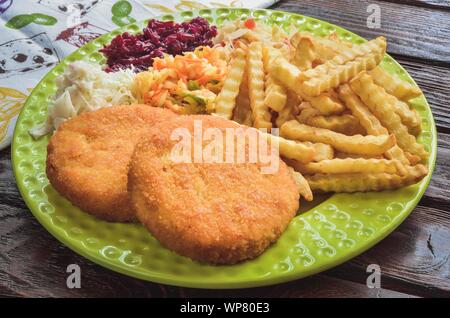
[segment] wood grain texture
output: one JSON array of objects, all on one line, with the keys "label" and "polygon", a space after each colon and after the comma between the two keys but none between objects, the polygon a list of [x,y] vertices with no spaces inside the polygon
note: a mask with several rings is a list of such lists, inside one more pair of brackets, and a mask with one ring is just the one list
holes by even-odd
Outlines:
[{"label": "wood grain texture", "polygon": [[399,4],[424,7],[433,9],[450,10],[450,1],[448,0],[382,0],[386,2],[391,2]]},{"label": "wood grain texture", "polygon": [[[290,0],[281,2],[273,7],[274,9],[294,12],[318,18],[336,24],[365,37],[370,39],[380,35],[386,36],[389,40],[388,52],[410,57],[424,59],[439,64],[450,65],[450,48],[448,44],[450,31],[450,12],[418,6],[414,6],[382,1],[364,0],[359,1],[351,0]],[[367,8],[368,4],[378,4],[381,9],[381,29],[370,29],[366,26],[368,17]]]},{"label": "wood grain texture", "polygon": [[379,264],[382,272],[382,286],[395,289],[400,291],[415,290],[419,296],[450,297],[450,244],[450,220],[448,211],[422,206],[418,206],[408,218],[398,229],[372,249],[340,267],[331,271],[331,275],[344,279],[359,281],[365,277],[364,271],[370,263]]},{"label": "wood grain texture", "polygon": [[[382,31],[365,29],[366,6],[369,1],[322,1],[303,0],[299,1],[282,1],[272,8],[302,13],[335,23],[370,38],[379,33],[387,35],[392,44],[389,49],[394,56],[412,75],[424,91],[430,103],[440,133],[437,166],[425,195],[419,205],[400,227],[384,240],[365,253],[334,269],[312,277],[270,287],[234,290],[208,290],[181,288],[145,282],[107,270],[79,256],[58,242],[35,220],[25,205],[16,187],[11,167],[9,149],[0,151],[0,296],[69,297],[407,297],[411,295],[430,297],[450,297],[450,167],[450,118],[448,107],[450,68],[450,47],[448,43],[450,19],[449,1],[426,0],[370,1],[380,5],[387,16],[382,18]],[[79,264],[82,272],[82,289],[67,289],[65,282],[67,277],[66,266],[73,263]],[[374,263],[379,264],[382,271],[381,290],[368,289],[365,284],[367,276],[366,266]]]},{"label": "wood grain texture", "polygon": [[433,65],[424,65],[424,63],[418,62],[400,55],[393,55],[394,58],[404,67],[417,83],[424,93],[431,107],[438,131],[446,133],[450,133],[450,114],[448,110],[449,106],[447,96],[450,96],[450,85],[448,79],[450,79],[450,68]]}]

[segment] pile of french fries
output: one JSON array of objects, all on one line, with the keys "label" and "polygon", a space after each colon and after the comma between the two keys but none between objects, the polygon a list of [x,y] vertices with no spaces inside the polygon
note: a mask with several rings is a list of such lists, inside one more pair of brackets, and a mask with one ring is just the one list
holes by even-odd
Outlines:
[{"label": "pile of french fries", "polygon": [[290,37],[289,51],[256,38],[236,40],[230,63],[230,69],[221,92],[216,101],[215,114],[255,128],[280,128],[280,137],[271,136],[279,141],[281,155],[293,170],[301,195],[311,201],[313,192],[352,192],[379,191],[399,188],[416,183],[427,175],[428,169],[423,163],[428,159],[428,153],[416,138],[421,131],[421,119],[416,111],[410,107],[410,100],[423,94],[417,87],[392,75],[379,66],[386,52],[386,40],[383,36],[357,46],[341,40],[335,33],[323,39],[308,33],[298,32]]}]

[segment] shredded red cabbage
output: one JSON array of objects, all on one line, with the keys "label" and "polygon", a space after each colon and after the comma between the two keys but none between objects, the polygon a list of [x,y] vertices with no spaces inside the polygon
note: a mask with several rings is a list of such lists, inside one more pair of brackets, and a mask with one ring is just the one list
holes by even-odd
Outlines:
[{"label": "shredded red cabbage", "polygon": [[107,59],[107,65],[106,72],[112,72],[132,67],[138,72],[146,70],[153,64],[153,59],[157,57],[162,57],[164,52],[175,56],[184,52],[194,51],[197,46],[212,46],[212,40],[217,34],[217,28],[214,26],[210,26],[207,20],[200,17],[196,17],[190,21],[181,23],[176,23],[172,21],[160,21],[153,19],[149,21],[147,27],[143,29],[143,33],[133,35],[126,32],[115,37],[110,44],[105,46],[99,51],[104,54]]}]

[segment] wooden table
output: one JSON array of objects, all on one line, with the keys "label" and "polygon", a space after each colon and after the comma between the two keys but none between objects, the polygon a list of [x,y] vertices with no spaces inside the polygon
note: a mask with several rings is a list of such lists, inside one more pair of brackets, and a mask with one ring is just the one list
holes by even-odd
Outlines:
[{"label": "wooden table", "polygon": [[[273,8],[312,16],[337,24],[368,38],[378,35],[388,36],[389,42],[389,51],[410,73],[424,91],[432,108],[439,134],[439,146],[437,164],[431,183],[419,205],[407,219],[395,232],[369,251],[334,269],[312,277],[284,284],[263,288],[217,291],[173,287],[145,282],[109,271],[79,256],[53,238],[33,217],[25,205],[17,189],[11,167],[9,148],[0,152],[0,296],[86,297],[128,297],[132,296],[149,297],[230,297],[234,296],[267,297],[424,297],[450,296],[450,106],[450,0],[392,0],[388,1],[296,0],[277,3]],[[72,263],[80,264],[82,273],[82,289],[66,289],[66,266]],[[366,28],[367,9],[368,2],[381,6],[382,27],[379,31]],[[379,264],[382,270],[381,289],[370,289],[366,287],[366,266],[373,263]]]}]

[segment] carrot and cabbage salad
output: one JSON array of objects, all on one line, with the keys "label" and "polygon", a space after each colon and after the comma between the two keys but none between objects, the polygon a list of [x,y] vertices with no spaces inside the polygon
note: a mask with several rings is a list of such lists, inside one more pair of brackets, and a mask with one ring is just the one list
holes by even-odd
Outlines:
[{"label": "carrot and cabbage salad", "polygon": [[182,114],[205,113],[209,113],[214,111],[214,102],[217,95],[220,91],[223,84],[223,80],[227,73],[227,58],[220,50],[208,47],[199,47],[195,51],[176,56],[166,55],[162,58],[156,58],[153,63],[153,67],[146,71],[137,74],[134,79],[134,94],[139,102],[159,107],[165,107]]}]

